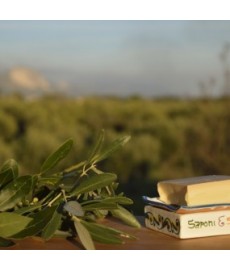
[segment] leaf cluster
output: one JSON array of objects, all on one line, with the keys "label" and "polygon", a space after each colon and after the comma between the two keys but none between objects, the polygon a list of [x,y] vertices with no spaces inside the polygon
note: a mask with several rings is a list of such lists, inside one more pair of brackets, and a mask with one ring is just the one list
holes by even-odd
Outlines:
[{"label": "leaf cluster", "polygon": [[116,174],[101,171],[98,167],[98,163],[108,157],[129,141],[130,137],[126,136],[119,138],[103,149],[104,135],[104,131],[101,131],[87,159],[70,167],[62,171],[54,172],[55,167],[68,155],[73,145],[73,140],[69,139],[66,141],[44,161],[38,173],[31,175],[19,175],[19,167],[16,161],[12,159],[6,161],[2,166],[0,170],[0,246],[7,246],[12,245],[14,239],[21,239],[31,236],[39,236],[46,240],[48,240],[56,235],[63,235],[71,237],[81,241],[82,245],[87,249],[95,249],[94,241],[117,244],[123,242],[123,238],[133,238],[133,236],[118,230],[102,225],[97,222],[98,219],[111,215],[134,227],[141,227],[136,218],[123,206],[134,203],[131,199],[126,197],[123,193],[117,194],[117,178]]}]

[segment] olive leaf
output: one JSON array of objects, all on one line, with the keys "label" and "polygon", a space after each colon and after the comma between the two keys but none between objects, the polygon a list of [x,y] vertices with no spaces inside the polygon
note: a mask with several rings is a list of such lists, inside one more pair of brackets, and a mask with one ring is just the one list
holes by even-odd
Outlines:
[{"label": "olive leaf", "polygon": [[121,239],[122,235],[125,235],[125,233],[106,226],[99,224],[91,222],[82,221],[82,224],[87,228],[91,235],[93,239],[93,240],[104,243],[111,244],[121,244],[125,242]]},{"label": "olive leaf", "polygon": [[14,179],[13,172],[11,168],[9,168],[5,170],[0,172],[0,188],[7,184]]},{"label": "olive leaf", "polygon": [[15,210],[14,213],[16,213],[22,215],[27,213],[32,212],[35,210],[40,209],[42,207],[40,203],[38,203],[34,205],[31,205],[23,207],[20,208]]},{"label": "olive leaf", "polygon": [[82,207],[83,206],[94,203],[111,203],[127,205],[133,204],[133,201],[131,199],[124,196],[118,195],[117,197],[115,194],[115,196],[99,198],[100,199],[88,200],[86,201],[81,203]]},{"label": "olive leaf", "polygon": [[113,197],[108,197],[103,200],[103,202],[109,203],[113,203],[111,202],[119,204],[128,205],[133,204],[133,203],[132,199],[128,198],[124,196],[111,196]]},{"label": "olive leaf", "polygon": [[41,237],[45,239],[45,240],[49,240],[55,233],[59,228],[61,224],[62,214],[63,213],[59,212],[59,205],[58,205],[53,213],[53,214],[43,230],[42,231]]},{"label": "olive leaf", "polygon": [[123,221],[124,223],[133,227],[140,228],[141,226],[137,219],[136,219],[134,215],[131,214],[128,210],[123,207],[119,205],[118,204],[118,209],[111,210],[111,214],[115,217]]},{"label": "olive leaf", "polygon": [[119,138],[112,142],[110,146],[106,148],[99,154],[92,159],[92,161],[97,162],[101,161],[105,159],[115,152],[116,151],[123,146],[129,141],[131,137],[129,136],[124,136],[120,138]]},{"label": "olive leaf", "polygon": [[63,159],[65,158],[71,149],[73,144],[73,140],[71,138],[64,143],[54,152],[48,157],[42,165],[41,168],[41,173],[43,174],[49,170],[50,170],[55,166]]},{"label": "olive leaf", "polygon": [[10,159],[6,161],[1,168],[0,173],[0,188],[7,184],[11,181],[18,177],[18,166],[17,162],[13,159]]},{"label": "olive leaf", "polygon": [[17,233],[11,236],[11,238],[16,239],[21,239],[29,236],[38,235],[47,225],[51,220],[57,208],[57,206],[51,206],[53,207],[48,207],[30,216],[31,220],[23,230],[21,230]]},{"label": "olive leaf", "polygon": [[25,229],[28,224],[32,221],[32,218],[25,216],[20,215],[16,213],[10,212],[3,212],[5,213],[0,213],[0,237],[6,238],[18,233],[24,229]]},{"label": "olive leaf", "polygon": [[73,189],[70,193],[71,196],[75,195],[75,196],[88,192],[93,191],[99,188],[104,187],[110,184],[117,179],[117,176],[114,174],[109,173],[105,173],[103,174],[96,175],[90,176],[90,177],[83,180],[82,181],[80,185]]},{"label": "olive leaf", "polygon": [[60,180],[61,178],[57,176],[55,177],[42,177],[38,179],[37,183],[38,187],[46,186],[48,187],[52,187],[56,185]]},{"label": "olive leaf", "polygon": [[32,185],[32,176],[26,175],[28,176],[23,176],[19,177],[4,187],[0,192],[0,211],[4,211],[13,208],[18,202],[22,201],[25,196],[31,191]]},{"label": "olive leaf", "polygon": [[89,232],[86,228],[81,222],[82,221],[76,218],[74,220],[74,225],[77,232],[79,238],[84,247],[88,250],[94,250],[95,248],[93,241]]},{"label": "olive leaf", "polygon": [[104,139],[104,130],[101,130],[101,131],[91,152],[87,160],[87,163],[89,163],[97,157],[97,155],[101,149]]},{"label": "olive leaf", "polygon": [[19,171],[17,162],[13,159],[10,159],[8,160],[3,164],[1,168],[1,172],[6,170],[8,169],[12,169],[13,174],[13,178],[19,177],[18,176]]},{"label": "olive leaf", "polygon": [[90,211],[98,209],[100,210],[101,209],[106,210],[117,209],[117,204],[115,203],[98,202],[97,202],[93,203],[91,203],[83,206],[82,209],[83,207],[84,211]]}]

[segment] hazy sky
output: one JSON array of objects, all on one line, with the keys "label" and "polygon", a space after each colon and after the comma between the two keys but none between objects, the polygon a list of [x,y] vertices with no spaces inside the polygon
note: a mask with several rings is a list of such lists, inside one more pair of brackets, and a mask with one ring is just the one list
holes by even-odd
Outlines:
[{"label": "hazy sky", "polygon": [[230,21],[103,21],[0,21],[0,70],[5,70],[15,66],[24,66],[37,69],[48,79],[54,81],[65,81],[71,85],[77,93],[91,93],[121,95],[137,94],[150,96],[159,95],[178,95],[192,96],[200,93],[199,82],[209,83],[209,79],[217,83],[211,87],[214,94],[218,94],[222,80],[222,68],[219,55],[225,43],[230,41]]}]

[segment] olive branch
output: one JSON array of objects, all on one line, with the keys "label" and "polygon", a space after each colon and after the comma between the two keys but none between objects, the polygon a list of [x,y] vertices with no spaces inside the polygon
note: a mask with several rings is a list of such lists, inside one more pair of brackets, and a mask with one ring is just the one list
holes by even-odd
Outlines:
[{"label": "olive branch", "polygon": [[73,145],[73,140],[69,139],[66,141],[46,159],[42,165],[39,173],[32,175],[19,175],[19,167],[17,163],[14,159],[7,160],[2,166],[0,170],[0,246],[9,246],[13,244],[14,239],[21,239],[31,236],[39,236],[48,241],[51,237],[63,235],[80,240],[85,249],[95,249],[94,241],[114,244],[123,243],[125,238],[135,238],[131,235],[121,231],[98,223],[97,220],[111,215],[121,220],[128,225],[136,227],[140,227],[139,221],[122,205],[129,205],[133,203],[131,199],[126,197],[123,193],[117,194],[118,183],[116,174],[101,171],[98,167],[98,163],[107,158],[129,141],[130,136],[124,136],[115,140],[108,146],[103,149],[104,135],[104,131],[101,131],[87,159],[60,172],[52,172],[56,165],[68,155]]}]

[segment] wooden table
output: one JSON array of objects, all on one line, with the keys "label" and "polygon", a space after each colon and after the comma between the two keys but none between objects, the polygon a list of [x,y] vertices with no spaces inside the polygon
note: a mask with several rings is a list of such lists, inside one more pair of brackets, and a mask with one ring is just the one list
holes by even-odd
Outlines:
[{"label": "wooden table", "polygon": [[[224,236],[217,236],[200,238],[192,239],[186,239],[182,240],[145,228],[143,222],[143,217],[141,220],[143,227],[140,229],[133,228],[120,223],[113,219],[111,220],[106,220],[102,223],[127,232],[132,234],[138,238],[138,240],[126,240],[125,244],[117,245],[106,244],[96,243],[96,249],[101,250],[213,250],[230,250],[230,235]],[[33,237],[22,240],[16,241],[15,245],[8,248],[3,248],[1,249],[22,250],[70,250],[83,249],[82,245],[78,242],[69,240],[66,240],[62,238],[53,238],[46,242],[40,238],[36,237]]]}]

